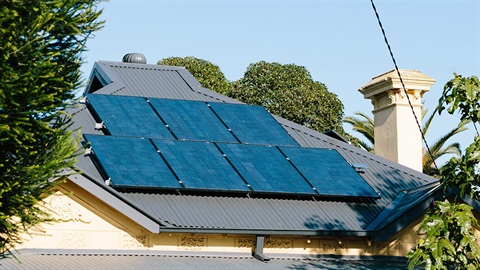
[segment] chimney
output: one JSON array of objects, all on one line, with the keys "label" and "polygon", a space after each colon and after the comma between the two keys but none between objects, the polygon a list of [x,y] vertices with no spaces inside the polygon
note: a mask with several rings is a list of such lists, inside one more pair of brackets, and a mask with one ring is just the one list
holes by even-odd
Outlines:
[{"label": "chimney", "polygon": [[[375,154],[391,160],[421,172],[422,170],[422,157],[423,153],[422,142],[422,137],[409,104],[399,77],[395,69],[373,78],[370,82],[360,88],[359,91],[363,94],[365,99],[371,99],[373,105],[375,146],[374,146]],[[422,98],[424,93],[429,91],[431,86],[436,81],[416,70],[400,70],[401,76],[417,118],[421,125]]]}]

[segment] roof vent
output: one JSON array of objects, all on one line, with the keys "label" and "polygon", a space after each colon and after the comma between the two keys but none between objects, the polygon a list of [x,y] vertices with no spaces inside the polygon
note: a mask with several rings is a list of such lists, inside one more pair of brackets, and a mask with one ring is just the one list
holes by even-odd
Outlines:
[{"label": "roof vent", "polygon": [[144,55],[140,53],[128,53],[123,57],[122,62],[140,64],[146,64],[147,62],[147,61]]},{"label": "roof vent", "polygon": [[356,163],[350,165],[355,169],[356,172],[361,173],[365,173],[368,168],[369,167],[365,164],[354,164]]}]

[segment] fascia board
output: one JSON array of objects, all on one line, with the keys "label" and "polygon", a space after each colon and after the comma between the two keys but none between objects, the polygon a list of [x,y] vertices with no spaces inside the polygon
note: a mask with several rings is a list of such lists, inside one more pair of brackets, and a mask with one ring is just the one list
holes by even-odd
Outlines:
[{"label": "fascia board", "polygon": [[439,186],[424,196],[423,196],[411,207],[406,211],[400,215],[392,222],[378,229],[375,234],[375,241],[385,241],[409,225],[424,214],[431,206],[433,201],[440,199],[443,196],[441,191],[443,188],[440,184]]}]

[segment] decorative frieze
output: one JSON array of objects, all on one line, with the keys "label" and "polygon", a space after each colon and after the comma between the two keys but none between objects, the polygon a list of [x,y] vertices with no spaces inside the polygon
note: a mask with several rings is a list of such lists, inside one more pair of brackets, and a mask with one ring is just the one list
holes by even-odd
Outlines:
[{"label": "decorative frieze", "polygon": [[83,248],[87,247],[87,237],[88,237],[87,233],[73,232],[66,232],[61,234],[60,239],[60,247],[63,248]]},{"label": "decorative frieze", "polygon": [[266,239],[264,248],[281,249],[288,249],[292,247],[292,241],[288,239],[274,238],[269,238],[271,239]]},{"label": "decorative frieze", "polygon": [[185,236],[180,238],[180,248],[187,250],[198,250],[203,248],[206,247],[206,237],[204,236]]},{"label": "decorative frieze", "polygon": [[320,241],[320,247],[324,253],[331,254],[342,254],[342,250],[346,249],[346,247],[344,243],[339,241],[331,240],[323,240],[325,241]]},{"label": "decorative frieze", "polygon": [[51,212],[55,219],[59,220],[57,221],[67,222],[71,221],[76,222],[91,223],[92,219],[88,217],[84,210],[77,206],[73,204],[71,200],[61,193],[57,192],[57,193],[53,194],[41,202],[47,211]]},{"label": "decorative frieze", "polygon": [[255,239],[253,238],[245,238],[241,237],[243,238],[237,238],[237,245],[235,245],[239,248],[247,248],[251,249],[254,245]]},{"label": "decorative frieze", "polygon": [[136,234],[132,235],[125,233],[122,237],[122,247],[127,248],[133,249],[137,249],[146,247],[147,242],[147,238],[146,234]]}]

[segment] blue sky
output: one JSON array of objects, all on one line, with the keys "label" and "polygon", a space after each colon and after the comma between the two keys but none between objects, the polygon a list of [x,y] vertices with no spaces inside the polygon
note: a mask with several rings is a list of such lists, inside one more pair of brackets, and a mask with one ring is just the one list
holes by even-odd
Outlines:
[{"label": "blue sky", "polygon": [[[261,60],[285,64],[292,63],[307,67],[314,79],[327,85],[328,89],[339,96],[345,107],[345,115],[353,115],[354,111],[370,112],[373,106],[357,90],[372,78],[394,68],[374,13],[369,0],[253,1],[160,1],[131,1],[111,0],[100,5],[104,10],[102,17],[106,22],[104,29],[98,32],[87,44],[88,51],[83,55],[87,63],[81,67],[87,78],[95,60],[121,61],[124,54],[131,52],[141,52],[146,56],[148,63],[153,64],[163,58],[173,56],[193,56],[207,60],[219,66],[228,80],[236,80],[242,77],[248,65]],[[434,0],[376,0],[375,3],[397,62],[400,68],[418,70],[437,80],[429,93],[425,94],[425,106],[433,110],[446,82],[453,77],[453,72],[467,76],[480,75],[480,0],[452,0],[448,1]],[[457,124],[457,118],[442,115],[434,121],[427,137],[427,141],[432,141]],[[469,132],[456,138],[464,147],[471,140],[473,133]]]}]

